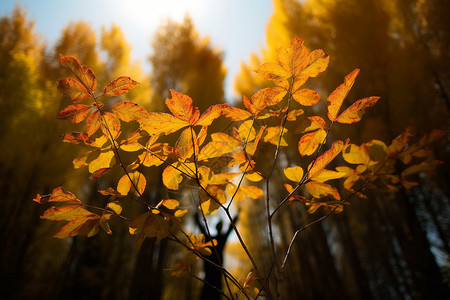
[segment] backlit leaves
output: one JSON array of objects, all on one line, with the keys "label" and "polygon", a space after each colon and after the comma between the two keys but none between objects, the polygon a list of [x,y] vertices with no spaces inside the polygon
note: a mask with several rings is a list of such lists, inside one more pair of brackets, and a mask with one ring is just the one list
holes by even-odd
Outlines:
[{"label": "backlit leaves", "polygon": [[123,175],[121,179],[119,181],[117,187],[117,191],[122,195],[127,195],[130,191],[134,191],[135,195],[141,196],[143,193],[146,187],[146,180],[145,176],[141,173],[137,171],[135,171],[135,172]]},{"label": "backlit leaves", "polygon": [[358,100],[349,107],[337,117],[335,121],[342,123],[349,124],[353,123],[358,122],[361,120],[362,116],[371,106],[375,105],[380,98],[381,97],[369,97],[362,99]]},{"label": "backlit leaves", "polygon": [[140,84],[127,76],[122,76],[118,78],[109,83],[103,90],[103,94],[109,96],[120,96],[126,93],[137,85]]},{"label": "backlit leaves", "polygon": [[317,158],[308,168],[309,172],[308,173],[307,179],[309,179],[317,175],[336,157],[348,143],[349,142],[348,138],[345,143],[341,141],[335,141],[330,149]]},{"label": "backlit leaves", "polygon": [[346,76],[344,82],[333,91],[329,96],[327,100],[328,109],[328,113],[327,115],[330,120],[334,121],[338,115],[341,107],[344,100],[347,96],[350,90],[354,83],[356,78],[359,73],[359,69],[356,69]]}]

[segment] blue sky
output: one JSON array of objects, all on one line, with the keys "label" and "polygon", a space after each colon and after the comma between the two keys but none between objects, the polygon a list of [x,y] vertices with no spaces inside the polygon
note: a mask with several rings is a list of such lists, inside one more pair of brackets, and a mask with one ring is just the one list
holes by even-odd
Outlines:
[{"label": "blue sky", "polygon": [[0,0],[0,15],[4,16],[10,13],[16,3],[20,3],[28,12],[29,18],[35,21],[35,29],[41,34],[48,44],[53,45],[59,37],[63,28],[72,20],[77,21],[88,21],[99,34],[102,25],[109,27],[113,23],[120,26],[133,49],[133,58],[141,60],[146,71],[150,69],[147,58],[151,51],[151,40],[155,30],[160,23],[168,18],[181,21],[186,13],[190,15],[197,29],[201,36],[209,36],[213,47],[221,48],[224,53],[224,63],[228,70],[225,86],[227,100],[232,96],[233,77],[239,70],[241,61],[247,61],[251,52],[256,52],[263,48],[265,43],[265,28],[272,11],[272,0],[266,0],[104,0],[78,0],[74,1],[54,0]]}]

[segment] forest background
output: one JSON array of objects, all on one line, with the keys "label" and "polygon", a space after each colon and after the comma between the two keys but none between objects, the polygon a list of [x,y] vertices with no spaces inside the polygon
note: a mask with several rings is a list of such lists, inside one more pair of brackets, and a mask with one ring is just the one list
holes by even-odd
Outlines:
[{"label": "forest background", "polygon": [[[1,251],[0,291],[6,298],[19,299],[34,298],[38,293],[43,298],[191,299],[198,296],[202,284],[191,277],[171,278],[169,270],[177,258],[177,248],[166,241],[146,240],[139,252],[135,252],[125,227],[114,226],[114,236],[100,235],[93,238],[54,239],[55,224],[39,220],[43,209],[30,200],[38,193],[48,193],[54,186],[63,186],[77,194],[87,203],[105,202],[95,192],[109,182],[89,181],[87,172],[74,170],[71,162],[81,149],[61,142],[59,136],[71,127],[69,123],[56,120],[55,116],[67,103],[56,90],[56,81],[65,76],[59,65],[58,54],[70,55],[94,69],[101,86],[120,75],[130,75],[142,84],[125,96],[152,111],[161,111],[170,88],[190,95],[202,112],[210,105],[223,102],[238,103],[242,100],[231,96],[225,85],[226,67],[223,61],[224,53],[198,33],[192,20],[188,17],[161,23],[151,41],[150,71],[132,57],[131,47],[120,27],[108,24],[98,33],[87,22],[69,21],[54,45],[45,44],[24,9],[18,6],[0,19],[0,129],[2,134],[0,156],[0,205]],[[350,137],[354,144],[376,138],[389,142],[408,127],[413,126],[418,136],[435,128],[449,130],[450,89],[449,60],[450,23],[446,17],[450,4],[444,0],[399,1],[313,0],[301,2],[293,0],[274,0],[272,13],[266,25],[265,47],[246,58],[234,80],[236,94],[250,96],[265,83],[252,71],[263,62],[273,60],[276,49],[288,43],[297,34],[309,49],[322,49],[332,56],[328,70],[310,85],[324,95],[328,95],[349,71],[357,67],[362,71],[349,97],[352,101],[359,95],[378,95],[382,99],[357,127],[336,127],[334,139]],[[305,231],[296,242],[288,270],[285,297],[293,300],[299,295],[306,299],[324,298],[381,299],[445,298],[449,288],[450,238],[448,174],[449,139],[447,135],[436,149],[435,156],[445,162],[431,174],[419,174],[421,184],[407,192],[373,194],[367,199],[354,200],[345,211]],[[261,243],[266,232],[262,201],[242,201],[238,227],[259,261],[268,260],[268,245]],[[294,231],[315,218],[299,206],[292,206],[276,220],[277,247],[286,248]],[[245,278],[249,268],[232,236],[227,244],[225,264]],[[168,193],[157,180],[149,181],[148,198],[155,201]],[[227,131],[226,120],[221,120],[215,130]],[[292,154],[285,150],[283,163],[289,165]],[[284,187],[280,184],[278,192],[283,193]]]}]

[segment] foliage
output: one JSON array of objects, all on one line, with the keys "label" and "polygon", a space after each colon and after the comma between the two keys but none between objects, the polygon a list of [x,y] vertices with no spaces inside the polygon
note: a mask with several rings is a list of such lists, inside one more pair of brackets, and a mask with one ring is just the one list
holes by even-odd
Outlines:
[{"label": "foliage", "polygon": [[[174,267],[174,274],[191,273],[191,267],[198,257],[208,263],[208,256],[213,255],[217,241],[206,242],[205,237],[186,232],[182,226],[183,216],[187,210],[199,211],[207,227],[205,216],[221,210],[228,218],[240,244],[252,266],[246,278],[237,278],[227,270],[218,265],[226,280],[228,291],[220,291],[227,299],[235,299],[242,295],[246,298],[273,297],[278,294],[282,274],[296,238],[302,231],[332,215],[341,212],[353,197],[363,197],[368,190],[384,190],[391,192],[417,185],[413,175],[434,169],[440,162],[432,157],[431,145],[444,135],[443,131],[435,130],[424,136],[416,143],[411,141],[412,131],[408,129],[388,145],[376,139],[360,145],[351,144],[349,139],[329,142],[335,124],[351,124],[359,122],[363,116],[380,98],[374,96],[363,98],[344,108],[344,102],[359,73],[358,69],[351,71],[326,99],[327,118],[305,112],[325,103],[316,91],[303,87],[309,78],[316,77],[328,67],[329,57],[323,50],[308,51],[301,40],[296,36],[290,43],[276,51],[276,61],[263,63],[255,71],[261,78],[271,81],[271,85],[256,92],[250,99],[243,96],[244,109],[222,104],[211,105],[202,114],[188,95],[172,90],[165,102],[169,112],[150,112],[132,101],[110,102],[109,98],[122,95],[134,89],[139,83],[126,75],[111,81],[96,95],[97,79],[93,71],[73,57],[60,55],[61,65],[73,75],[58,82],[58,90],[73,102],[58,114],[58,119],[72,119],[72,123],[85,123],[85,131],[66,134],[62,141],[87,146],[90,150],[73,160],[74,168],[87,167],[91,179],[97,180],[109,172],[118,172],[121,176],[117,184],[98,192],[111,198],[103,207],[84,204],[74,195],[58,186],[48,195],[37,195],[33,201],[43,204],[48,203],[55,204],[43,213],[42,219],[65,222],[54,237],[63,238],[79,235],[94,236],[100,229],[112,235],[108,221],[118,218],[127,223],[131,234],[136,236],[135,247],[139,248],[146,238],[167,239],[183,246],[189,254],[184,261]],[[267,241],[271,244],[273,265],[276,272],[264,270],[258,264],[232,219],[231,212],[242,201],[257,201],[264,197],[268,228]],[[276,251],[272,221],[279,211],[292,208],[286,204],[305,205],[311,215],[322,210],[322,215],[309,224],[298,229],[291,238],[290,246],[282,254]],[[147,201],[148,182],[154,179],[143,176],[143,169],[163,165],[162,182],[167,190],[181,190],[187,180],[194,185],[198,196],[194,207],[183,207],[177,199],[162,199],[157,204]],[[284,168],[286,194],[278,198],[272,197],[268,191],[269,185],[281,180],[272,176],[281,147],[294,147],[298,153],[298,164]],[[217,120],[224,117],[233,123],[231,134],[220,132],[208,134],[209,127]],[[139,215],[129,216],[122,203],[128,200],[136,201],[147,210]],[[263,144],[273,151],[273,163],[266,168],[258,153]],[[162,137],[176,134],[178,139],[173,143],[164,142]],[[292,144],[288,134],[298,142]],[[276,124],[269,124],[268,120],[273,120]],[[295,131],[289,125],[297,125]],[[308,164],[301,163],[306,157]]]}]

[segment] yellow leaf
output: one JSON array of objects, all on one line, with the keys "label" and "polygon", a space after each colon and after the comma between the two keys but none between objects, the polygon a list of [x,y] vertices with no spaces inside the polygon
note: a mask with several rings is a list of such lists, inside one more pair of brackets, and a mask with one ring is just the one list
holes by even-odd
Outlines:
[{"label": "yellow leaf", "polygon": [[279,80],[282,78],[290,77],[290,72],[278,64],[274,63],[265,63],[261,65],[256,69],[256,73],[262,77],[264,79],[273,81],[275,80]]},{"label": "yellow leaf", "polygon": [[300,89],[302,90],[297,90],[292,96],[296,102],[297,101],[300,104],[304,106],[311,106],[316,104],[320,101],[320,97],[318,93],[316,91],[309,89]]},{"label": "yellow leaf", "polygon": [[162,176],[163,182],[163,184],[169,189],[174,190],[178,190],[179,186],[183,178],[180,172],[174,168],[170,166],[169,166],[164,169]]},{"label": "yellow leaf", "polygon": [[342,155],[345,161],[351,164],[359,164],[368,165],[370,161],[370,159],[367,146],[364,144],[360,146],[358,146],[354,144],[350,144],[343,150]]},{"label": "yellow leaf", "polygon": [[308,173],[307,179],[309,179],[319,174],[337,155],[341,152],[344,147],[348,144],[349,140],[348,139],[344,142],[340,141],[335,141],[330,149],[317,158],[317,159],[311,167],[311,163],[308,167],[309,172]]},{"label": "yellow leaf", "polygon": [[166,98],[166,104],[169,109],[175,117],[188,123],[193,126],[199,119],[200,113],[197,107],[193,107],[193,100],[188,96],[184,94],[177,92],[173,90],[170,90],[172,98]]},{"label": "yellow leaf", "polygon": [[303,170],[301,167],[297,166],[293,167],[291,167],[284,169],[284,173],[286,177],[290,180],[298,183],[302,180],[303,176]]},{"label": "yellow leaf", "polygon": [[318,182],[323,182],[334,179],[338,179],[343,177],[347,174],[330,170],[324,169],[324,170],[319,173],[319,174],[312,178],[311,179]]},{"label": "yellow leaf", "polygon": [[335,120],[337,122],[345,124],[350,124],[354,123],[359,122],[364,114],[371,106],[375,105],[380,98],[381,97],[377,97],[373,96],[371,97],[370,97],[358,100],[349,107],[338,116]]},{"label": "yellow leaf", "polygon": [[[276,126],[278,127],[268,127],[266,130],[266,134],[264,138],[264,142],[269,142],[274,145],[278,145],[279,141],[280,143],[280,146],[289,146],[283,136],[281,139],[281,143],[280,140],[280,136],[281,126]],[[283,133],[283,135],[288,131],[286,128],[284,128]]]},{"label": "yellow leaf", "polygon": [[101,152],[97,158],[89,163],[89,173],[93,173],[98,170],[104,168],[110,168],[112,164],[113,165],[115,160],[114,156],[114,152],[112,150],[105,152]]},{"label": "yellow leaf", "polygon": [[[138,195],[142,195],[145,189],[146,185],[146,179],[144,175],[137,171],[133,172],[123,176],[122,177],[118,183],[117,190],[120,194],[125,195],[127,195],[129,191],[130,191],[132,187],[134,187],[138,190],[133,191]],[[132,183],[130,180],[131,177]]]},{"label": "yellow leaf", "polygon": [[337,200],[341,200],[340,194],[336,188],[328,184],[320,182],[312,181],[311,181],[305,184],[305,186],[306,190],[315,198],[323,198],[327,196],[331,196],[335,199]]},{"label": "yellow leaf", "polygon": [[122,204],[118,201],[112,201],[114,202],[109,202],[106,207],[107,208],[111,209],[112,211],[118,215],[121,214],[122,210]]},{"label": "yellow leaf", "polygon": [[[181,134],[176,142],[174,150],[175,150],[175,154],[180,158],[185,159],[189,158],[194,154],[194,150],[193,143],[197,141],[197,138],[194,131],[190,128],[186,128]],[[198,155],[199,153],[198,145],[196,143],[195,145],[195,154]]]},{"label": "yellow leaf", "polygon": [[320,130],[303,135],[298,144],[298,150],[300,154],[300,155],[305,156],[313,154],[317,149],[320,144],[323,143],[326,137],[326,132],[322,129],[318,129]]},{"label": "yellow leaf", "polygon": [[218,141],[211,141],[203,147],[200,151],[198,158],[199,161],[205,160],[217,157],[219,157],[227,153],[229,153],[229,148],[224,142]]},{"label": "yellow leaf", "polygon": [[167,208],[172,210],[178,207],[179,206],[179,202],[177,200],[173,199],[165,199],[167,200],[163,200],[156,206],[159,207],[161,205],[165,206]]}]

